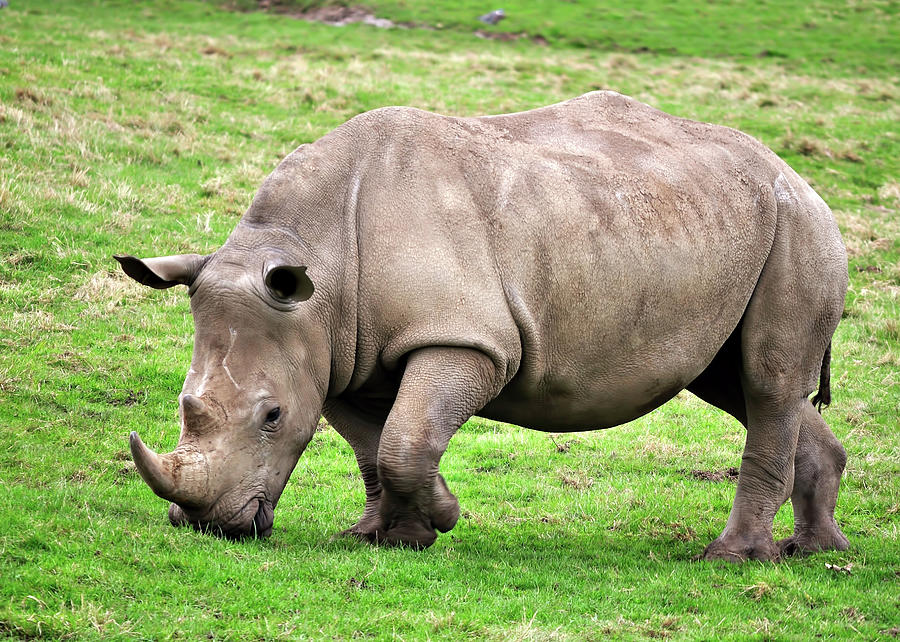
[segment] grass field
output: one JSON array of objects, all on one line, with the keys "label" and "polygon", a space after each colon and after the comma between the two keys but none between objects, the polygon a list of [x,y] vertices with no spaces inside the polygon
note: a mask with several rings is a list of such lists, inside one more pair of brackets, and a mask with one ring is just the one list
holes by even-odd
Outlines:
[{"label": "grass field", "polygon": [[[496,7],[469,2],[370,2],[387,18],[442,26],[438,30],[324,26],[269,13],[225,11],[216,3],[13,0],[0,22],[0,638],[404,639],[597,640],[612,638],[732,639],[889,638],[900,633],[900,175],[897,1],[642,4],[640,10],[557,2],[504,4],[510,18],[495,29],[546,37],[498,42],[475,38],[472,17]],[[265,541],[228,542],[167,526],[165,507],[133,471],[126,436],[137,429],[152,448],[170,450],[177,441],[177,396],[190,360],[192,325],[185,292],[143,289],[118,273],[110,255],[210,252],[225,240],[264,177],[284,155],[366,109],[395,103],[466,115],[520,110],[558,101],[597,88],[612,88],[679,115],[734,126],[763,140],[809,180],[835,211],[850,255],[850,293],[833,349],[833,402],[824,415],[850,455],[836,514],[852,548],[776,564],[706,564],[691,561],[723,528],[735,488],[721,472],[739,465],[744,433],[738,424],[686,393],[641,420],[604,432],[552,436],[481,420],[470,421],[452,441],[441,468],[464,508],[459,524],[424,553],[377,548],[330,537],[358,517],[364,494],[351,449],[331,430],[322,430],[302,457],[279,505],[273,537]],[[791,534],[790,505],[776,518],[776,538]]]}]

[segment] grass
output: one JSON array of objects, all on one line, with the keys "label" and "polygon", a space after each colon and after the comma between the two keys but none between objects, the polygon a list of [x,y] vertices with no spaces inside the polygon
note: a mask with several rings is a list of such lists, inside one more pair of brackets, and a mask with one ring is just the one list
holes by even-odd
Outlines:
[{"label": "grass", "polygon": [[[549,45],[478,40],[465,22],[475,5],[379,3],[379,15],[442,24],[443,30],[381,30],[359,25],[335,28],[262,13],[230,13],[213,4],[174,1],[53,3],[35,0],[0,10],[0,572],[0,638],[319,638],[548,640],[664,637],[676,639],[792,639],[896,636],[900,620],[900,446],[896,429],[900,405],[900,174],[896,2],[816,3],[803,12],[787,3],[754,3],[752,21],[760,46],[786,54],[762,57],[736,34],[751,5],[701,5],[725,31],[684,27],[694,4],[680,3],[670,13],[647,3],[642,20],[621,19],[616,45],[593,33],[582,4],[551,3],[528,15],[523,4],[507,5],[506,30],[543,33]],[[329,538],[356,518],[364,496],[350,448],[331,430],[322,431],[304,454],[282,498],[271,540],[231,543],[168,527],[164,506],[137,477],[127,451],[127,434],[137,428],[153,448],[171,449],[177,438],[177,395],[190,359],[192,324],[184,291],[151,292],[122,277],[109,257],[118,251],[143,255],[212,250],[224,241],[263,178],[286,153],[362,111],[387,104],[408,104],[453,114],[498,113],[548,104],[599,87],[616,89],[679,115],[735,126],[762,139],[804,175],[834,209],[850,254],[851,287],[833,351],[833,404],[824,415],[850,454],[837,513],[852,549],[776,564],[717,565],[690,561],[723,527],[735,489],[730,481],[705,481],[691,471],[722,471],[739,464],[743,438],[740,426],[686,393],[644,419],[601,433],[551,436],[475,419],[453,441],[441,467],[465,510],[458,526],[424,553],[381,549]],[[792,28],[807,18],[842,38],[818,40]],[[790,506],[776,519],[776,536],[791,532]],[[682,24],[669,30],[668,46],[646,25]],[[830,46],[835,62],[821,61]]]},{"label": "grass", "polygon": [[[275,0],[269,3],[272,11],[299,11],[327,4],[365,6],[396,23],[471,33],[479,29],[484,36],[533,38],[555,46],[711,58],[737,58],[745,60],[773,58],[790,68],[825,69],[829,74],[866,75],[873,72],[897,72],[900,49],[896,36],[897,2],[864,0],[850,5],[824,1],[809,2],[798,0],[730,0],[723,2],[665,2],[654,0],[630,6],[618,3],[545,0],[508,0],[501,3],[507,17],[495,26],[487,27],[476,19],[491,8],[481,0],[458,0],[454,2],[427,2],[412,0],[388,0],[349,2],[342,0]],[[224,4],[247,10],[259,7],[259,0],[225,0]],[[847,37],[848,32],[866,37]]]}]

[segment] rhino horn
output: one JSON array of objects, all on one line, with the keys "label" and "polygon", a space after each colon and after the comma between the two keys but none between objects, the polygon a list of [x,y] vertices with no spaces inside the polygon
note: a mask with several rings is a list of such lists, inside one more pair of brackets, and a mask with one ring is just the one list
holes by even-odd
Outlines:
[{"label": "rhino horn", "polygon": [[196,451],[179,448],[170,453],[159,455],[144,444],[137,433],[133,431],[130,435],[130,449],[137,469],[141,477],[157,495],[165,499],[185,506],[202,505],[208,494],[208,483],[209,473],[205,456]]},{"label": "rhino horn", "polygon": [[185,426],[195,430],[201,430],[213,421],[213,416],[206,404],[202,399],[194,395],[188,394],[183,394],[181,401],[182,413]]}]

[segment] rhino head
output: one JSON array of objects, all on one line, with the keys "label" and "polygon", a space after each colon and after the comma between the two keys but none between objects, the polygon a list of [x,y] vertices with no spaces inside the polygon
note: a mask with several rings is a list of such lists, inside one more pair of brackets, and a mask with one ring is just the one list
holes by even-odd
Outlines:
[{"label": "rhino head", "polygon": [[268,536],[271,532],[275,506],[299,457],[313,436],[329,385],[330,348],[320,306],[315,304],[315,287],[297,257],[277,246],[271,232],[250,231],[241,224],[223,248],[206,257],[194,254],[142,259],[129,256],[115,256],[125,273],[146,286],[161,289],[181,284],[189,287],[191,309],[195,325],[195,343],[190,367],[180,397],[181,434],[176,449],[168,454],[157,454],[146,446],[135,431],[131,433],[130,448],[139,474],[156,494],[171,502],[168,516],[173,525],[185,525],[231,538]]}]

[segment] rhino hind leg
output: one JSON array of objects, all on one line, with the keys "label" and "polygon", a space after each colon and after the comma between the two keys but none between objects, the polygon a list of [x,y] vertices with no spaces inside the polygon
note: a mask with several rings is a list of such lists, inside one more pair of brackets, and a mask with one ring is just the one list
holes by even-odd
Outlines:
[{"label": "rhino hind leg", "polygon": [[794,535],[777,542],[781,555],[786,556],[828,550],[846,550],[850,544],[835,520],[834,515],[840,480],[846,461],[846,452],[822,418],[811,403],[804,407],[801,421],[800,436],[795,457],[795,475],[791,499],[794,515]]},{"label": "rhino hind leg", "polygon": [[[841,475],[846,461],[845,451],[812,404],[807,402],[801,404],[797,445],[794,457],[793,485],[790,496],[795,518],[794,534],[774,544],[774,548],[766,542],[764,556],[758,554],[752,541],[733,539],[729,546],[722,546],[719,540],[710,545],[703,555],[708,559],[723,559],[738,561],[751,557],[780,557],[826,550],[846,550],[848,543],[835,520],[834,513]],[[706,370],[686,388],[703,400],[727,412],[746,427],[748,423],[747,406],[742,380],[741,325],[735,331]]]},{"label": "rhino hind leg", "polygon": [[711,560],[720,559],[735,562],[751,559],[770,561],[778,559],[780,552],[773,539],[772,530],[775,514],[790,494],[794,480],[793,458],[799,432],[800,400],[779,399],[762,401],[755,399],[747,404],[747,434],[734,503],[724,530],[704,551],[703,558]]},{"label": "rhino hind leg", "polygon": [[384,531],[384,525],[379,509],[382,490],[377,470],[378,447],[387,413],[366,413],[349,403],[339,400],[332,400],[326,403],[323,413],[335,429],[350,445],[354,451],[364,484],[366,496],[365,505],[362,515],[354,525],[342,531],[339,535],[355,537],[365,541],[374,542],[379,531]]},{"label": "rhino hind leg", "polygon": [[[827,550],[846,550],[848,542],[835,520],[834,515],[840,480],[846,461],[845,450],[811,403],[803,409],[794,464],[794,481],[791,498],[795,524],[792,536],[776,542],[781,557]],[[696,396],[730,414],[746,427],[746,408],[740,380],[740,363],[739,344],[730,340],[711,364],[688,388]]]},{"label": "rhino hind leg", "polygon": [[494,363],[482,352],[463,348],[432,347],[417,350],[410,354],[397,397],[384,428],[379,445],[377,468],[382,491],[378,510],[385,528],[375,535],[378,543],[423,549],[431,545],[437,537],[436,531],[446,532],[456,524],[459,516],[459,503],[438,471],[439,461],[452,437],[461,425],[495,395],[499,388]]}]

